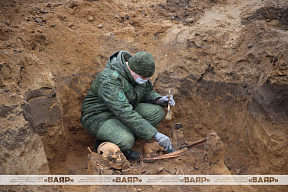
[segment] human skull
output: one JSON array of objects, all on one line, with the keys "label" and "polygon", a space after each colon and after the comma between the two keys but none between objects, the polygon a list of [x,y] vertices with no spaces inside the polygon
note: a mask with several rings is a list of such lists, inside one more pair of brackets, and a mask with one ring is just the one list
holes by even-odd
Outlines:
[{"label": "human skull", "polygon": [[158,142],[155,142],[151,143],[145,143],[142,149],[142,153],[145,157],[149,158],[151,157],[155,157],[163,154],[164,148],[160,146]]},{"label": "human skull", "polygon": [[97,150],[97,153],[109,162],[111,168],[118,169],[125,169],[130,167],[130,163],[123,154],[118,146],[110,142],[105,142],[101,144],[100,144]]}]

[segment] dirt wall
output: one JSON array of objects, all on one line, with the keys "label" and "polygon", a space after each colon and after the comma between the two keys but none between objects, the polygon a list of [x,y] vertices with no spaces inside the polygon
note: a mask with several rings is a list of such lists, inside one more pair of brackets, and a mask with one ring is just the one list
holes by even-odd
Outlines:
[{"label": "dirt wall", "polygon": [[[156,91],[165,96],[170,88],[178,105],[172,108],[174,116],[172,121],[163,121],[157,128],[162,132],[170,136],[171,125],[182,121],[187,141],[193,141],[202,138],[212,131],[217,132],[223,143],[225,153],[223,161],[231,174],[287,174],[288,167],[287,154],[288,74],[287,2],[283,0],[271,1],[266,0],[240,1],[236,0],[214,1],[159,0],[155,1],[133,0],[118,1],[86,0],[57,0],[46,1],[2,0],[0,4],[0,75],[1,101],[0,111],[1,127],[1,169],[3,173],[18,174],[46,173],[57,174],[87,174],[87,146],[93,147],[95,140],[88,135],[79,121],[81,104],[95,76],[104,68],[109,56],[118,50],[126,50],[133,54],[139,51],[151,52],[157,64],[155,74],[151,79]],[[29,159],[37,159],[37,166],[22,168],[29,163]],[[141,151],[142,142],[135,144],[135,150]]]}]

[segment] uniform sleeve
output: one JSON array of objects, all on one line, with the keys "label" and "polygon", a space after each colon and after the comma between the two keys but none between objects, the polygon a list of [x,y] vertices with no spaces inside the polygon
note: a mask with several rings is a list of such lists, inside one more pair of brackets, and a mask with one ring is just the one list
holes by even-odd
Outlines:
[{"label": "uniform sleeve", "polygon": [[150,81],[149,81],[146,86],[146,91],[142,100],[145,102],[150,103],[155,103],[155,102],[157,98],[161,98],[162,96],[154,91],[153,88],[153,87]]},{"label": "uniform sleeve", "polygon": [[156,134],[157,130],[157,129],[148,122],[140,115],[134,110],[133,109],[132,105],[130,105],[127,99],[121,86],[117,81],[110,80],[108,81],[103,81],[99,87],[98,92],[99,97],[103,100],[106,105],[116,117],[136,135],[136,136],[141,138],[145,140],[149,140]]}]

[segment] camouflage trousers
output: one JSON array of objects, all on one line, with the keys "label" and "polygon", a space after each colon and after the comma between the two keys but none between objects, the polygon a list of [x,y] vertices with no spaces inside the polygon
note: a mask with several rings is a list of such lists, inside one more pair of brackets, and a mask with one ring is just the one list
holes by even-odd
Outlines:
[{"label": "camouflage trousers", "polygon": [[[118,145],[121,150],[121,151],[125,151],[130,150],[133,146],[135,141],[135,137],[132,131],[127,127],[121,123],[121,121],[116,118],[111,118],[106,121],[103,124],[99,129],[95,138],[104,141],[108,141]],[[164,109],[161,106],[153,104],[145,103],[140,103],[135,109],[138,113],[139,114],[152,125],[155,127],[161,122],[165,115]]]}]

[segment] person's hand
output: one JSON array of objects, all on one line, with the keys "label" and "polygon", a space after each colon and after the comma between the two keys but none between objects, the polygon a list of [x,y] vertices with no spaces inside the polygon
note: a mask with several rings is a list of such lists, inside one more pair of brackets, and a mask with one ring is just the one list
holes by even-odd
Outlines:
[{"label": "person's hand", "polygon": [[173,98],[173,95],[170,95],[170,102],[169,99],[169,95],[165,95],[167,96],[164,96],[160,98],[159,98],[158,102],[160,105],[164,105],[167,106],[168,105],[168,101],[170,105],[173,106],[176,104]]},{"label": "person's hand", "polygon": [[164,148],[164,151],[173,152],[173,149],[175,152],[175,149],[172,148],[172,145],[170,140],[169,137],[159,132],[157,132],[154,136],[155,140],[159,143],[160,146]]}]

